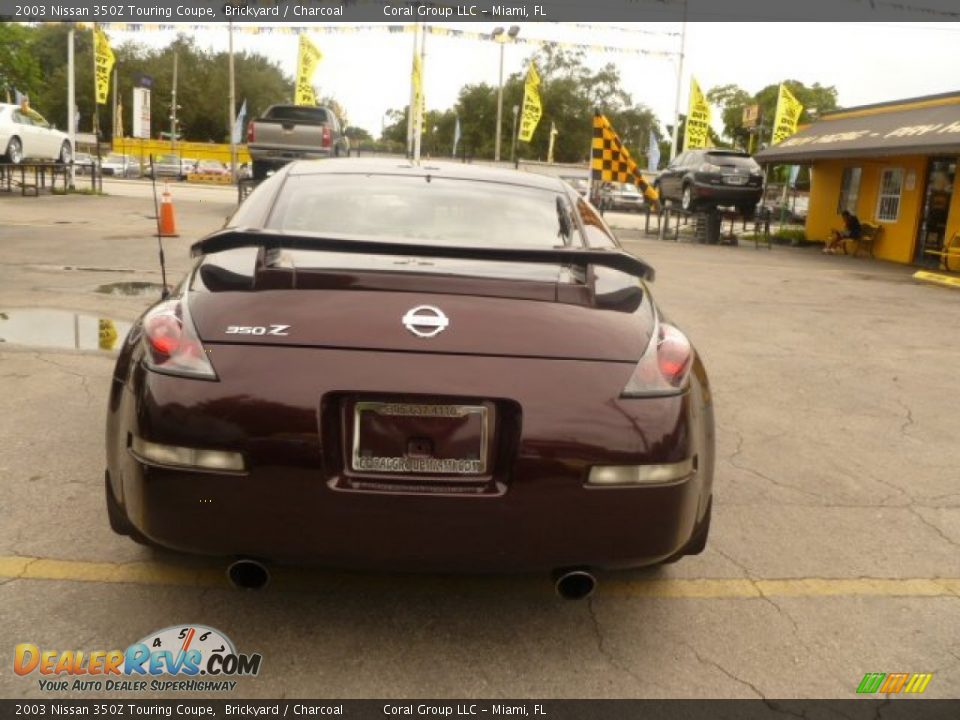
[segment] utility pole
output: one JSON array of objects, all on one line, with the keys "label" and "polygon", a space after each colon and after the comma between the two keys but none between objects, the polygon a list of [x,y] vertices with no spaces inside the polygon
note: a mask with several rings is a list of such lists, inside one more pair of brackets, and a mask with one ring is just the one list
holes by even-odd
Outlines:
[{"label": "utility pole", "polygon": [[[75,31],[71,25],[68,35],[68,62],[67,121],[68,125],[67,129],[72,152],[76,152],[76,122],[75,73]],[[71,188],[75,188],[75,166],[71,164],[69,170],[69,184]]]},{"label": "utility pole", "polygon": [[176,153],[176,147],[177,133],[176,129],[177,121],[177,91],[178,69],[178,56],[175,50],[173,61],[172,92],[172,99],[170,119],[171,123],[171,148],[172,152]]},{"label": "utility pole", "polygon": [[99,123],[99,105],[97,95],[97,68],[96,45],[96,23],[93,23],[92,36],[92,51],[93,77],[94,86],[93,101],[94,104],[92,129],[95,136],[98,149],[99,149],[99,136],[100,132]]},{"label": "utility pole", "polygon": [[414,114],[415,112],[416,94],[413,76],[413,70],[418,49],[419,22],[414,24],[413,53],[413,60],[411,66],[411,76],[410,99],[408,108],[407,139],[407,147],[406,152],[408,158],[413,158],[413,152]]},{"label": "utility pole", "polygon": [[675,108],[673,128],[671,148],[671,160],[675,158],[678,152],[679,126],[680,102],[680,95],[682,88],[683,67],[685,48],[685,43],[687,24],[687,0],[684,1],[682,30],[681,33],[681,45],[678,64],[677,81],[675,99]]},{"label": "utility pole", "polygon": [[421,155],[421,144],[424,119],[424,109],[422,99],[424,95],[425,63],[425,44],[426,32],[424,31],[421,41],[420,52],[420,73],[421,99],[417,100],[416,119],[414,130],[414,162],[419,164]]},{"label": "utility pole", "polygon": [[[236,139],[234,131],[234,127],[236,123],[235,80],[234,52],[233,41],[233,22],[228,22],[228,50],[229,98],[229,104],[230,110],[228,118],[228,122],[230,135],[230,160],[231,178],[234,183],[237,179],[237,152]],[[242,126],[239,131],[243,132]]]},{"label": "utility pole", "polygon": [[511,162],[517,164],[516,152],[517,150],[517,125],[519,109],[520,109],[519,105],[514,105],[512,108],[513,120],[511,146]]},{"label": "utility pole", "polygon": [[[113,72],[112,95],[112,120],[111,124],[113,137],[118,137],[117,126],[117,108],[118,92],[117,88],[118,76],[118,70],[115,66]],[[111,150],[112,148],[112,139],[111,141]]]},{"label": "utility pole", "polygon": [[505,44],[508,38],[515,39],[519,32],[520,28],[512,25],[506,33],[507,37],[504,37],[504,28],[500,27],[494,29],[491,36],[500,43],[499,76],[496,124],[495,147],[495,162],[500,160],[503,100],[503,82],[504,60]]}]

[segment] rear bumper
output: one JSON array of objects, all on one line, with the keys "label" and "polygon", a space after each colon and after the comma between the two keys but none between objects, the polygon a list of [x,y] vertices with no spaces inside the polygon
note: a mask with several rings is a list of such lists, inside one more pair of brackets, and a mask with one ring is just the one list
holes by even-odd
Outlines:
[{"label": "rear bumper", "polygon": [[296,148],[249,145],[248,150],[252,160],[259,162],[269,162],[283,164],[296,160],[307,159],[322,159],[332,157],[333,148]]},{"label": "rear bumper", "polygon": [[[211,354],[222,378],[234,376],[235,363],[282,365],[281,353],[291,360],[277,378],[299,374],[297,388],[269,382],[270,397],[251,397],[249,381],[202,382],[157,375],[137,367],[127,385],[117,383],[108,422],[108,462],[116,494],[133,526],[156,543],[179,551],[220,556],[250,556],[272,561],[350,568],[464,572],[541,571],[581,565],[603,568],[635,567],[659,562],[684,548],[705,510],[711,489],[712,441],[705,440],[704,413],[695,410],[699,389],[677,397],[637,400],[613,400],[597,391],[599,387],[622,387],[631,368],[617,363],[560,361],[569,384],[560,394],[554,386],[558,361],[460,357],[443,380],[460,394],[482,397],[509,397],[523,410],[518,442],[498,457],[495,494],[468,495],[341,490],[344,458],[337,428],[325,427],[324,396],[363,384],[366,391],[377,390],[368,371],[350,351],[310,350],[215,346]],[[219,474],[146,465],[133,456],[124,440],[129,434],[172,445],[243,451],[249,466],[246,474]],[[585,486],[591,465],[669,462],[697,455],[699,471],[671,484],[610,488]],[[390,367],[388,392],[423,393],[436,385],[437,373],[423,373],[422,358],[410,354],[364,353],[364,362]]]},{"label": "rear bumper", "polygon": [[694,199],[732,205],[751,204],[756,205],[760,200],[764,190],[759,187],[750,187],[715,184],[697,182],[693,186]]}]

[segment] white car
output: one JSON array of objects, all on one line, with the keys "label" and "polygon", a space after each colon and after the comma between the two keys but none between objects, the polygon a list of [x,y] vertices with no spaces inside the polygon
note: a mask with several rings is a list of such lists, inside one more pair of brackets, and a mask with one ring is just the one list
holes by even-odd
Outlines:
[{"label": "white car", "polygon": [[66,164],[71,162],[73,157],[72,148],[67,134],[54,128],[35,110],[11,104],[0,103],[0,149],[6,162],[17,164],[26,159],[56,161]]},{"label": "white car", "polygon": [[102,174],[105,175],[123,177],[140,177],[140,166],[138,160],[132,156],[120,154],[109,154],[103,161],[101,166]]}]

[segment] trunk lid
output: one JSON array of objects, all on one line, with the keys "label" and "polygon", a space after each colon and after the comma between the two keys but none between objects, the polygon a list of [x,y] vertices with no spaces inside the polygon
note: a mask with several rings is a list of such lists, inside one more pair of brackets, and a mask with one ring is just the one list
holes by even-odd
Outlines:
[{"label": "trunk lid", "polygon": [[284,252],[281,260],[268,267],[253,266],[254,249],[243,249],[207,256],[191,279],[190,312],[203,342],[469,355],[506,356],[636,362],[648,344],[652,325],[651,303],[636,279],[614,270],[595,267],[592,282],[587,285],[566,267],[484,261],[339,255],[333,267],[328,253]]}]

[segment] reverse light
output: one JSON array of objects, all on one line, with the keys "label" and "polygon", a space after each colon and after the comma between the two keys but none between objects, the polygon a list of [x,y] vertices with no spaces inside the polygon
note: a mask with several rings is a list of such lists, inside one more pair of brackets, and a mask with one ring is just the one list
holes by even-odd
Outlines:
[{"label": "reverse light", "polygon": [[691,474],[695,469],[695,461],[693,457],[676,463],[620,466],[595,466],[590,469],[588,484],[598,486],[613,486],[659,484],[680,480]]},{"label": "reverse light", "polygon": [[196,468],[218,471],[233,472],[244,472],[245,464],[242,454],[233,452],[172,446],[150,442],[134,436],[131,440],[130,448],[134,454],[144,461],[163,465]]},{"label": "reverse light", "polygon": [[693,348],[686,336],[677,328],[667,323],[660,322],[627,384],[621,392],[621,397],[650,397],[679,394],[683,392],[693,362]]},{"label": "reverse light", "polygon": [[704,163],[699,166],[698,171],[705,173],[721,173],[724,169],[720,166],[709,163]]},{"label": "reverse light", "polygon": [[145,315],[143,320],[146,366],[152,370],[166,374],[216,380],[216,374],[183,303],[179,300],[168,300],[157,305]]}]

